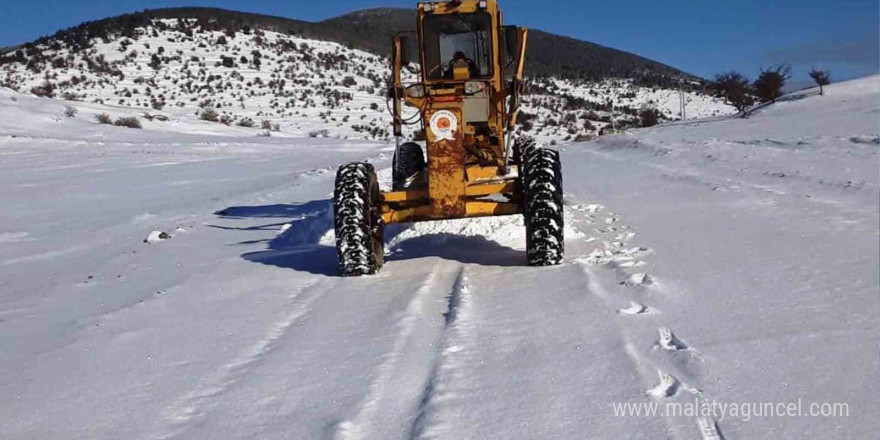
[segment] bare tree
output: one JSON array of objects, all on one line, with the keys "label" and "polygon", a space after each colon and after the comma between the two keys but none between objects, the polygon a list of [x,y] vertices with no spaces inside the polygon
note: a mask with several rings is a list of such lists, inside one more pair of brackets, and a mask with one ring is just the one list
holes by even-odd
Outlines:
[{"label": "bare tree", "polygon": [[724,99],[729,104],[735,107],[745,117],[745,110],[749,107],[754,104],[750,82],[745,76],[737,72],[733,71],[717,75],[711,85],[714,96]]},{"label": "bare tree", "polygon": [[782,94],[782,89],[789,78],[791,69],[788,65],[783,64],[767,69],[762,69],[758,78],[754,83],[754,87],[755,93],[761,102],[775,102]]},{"label": "bare tree", "polygon": [[830,72],[826,70],[825,71],[816,69],[812,69],[809,73],[809,75],[816,83],[820,88],[820,95],[824,95],[824,86],[830,84]]}]

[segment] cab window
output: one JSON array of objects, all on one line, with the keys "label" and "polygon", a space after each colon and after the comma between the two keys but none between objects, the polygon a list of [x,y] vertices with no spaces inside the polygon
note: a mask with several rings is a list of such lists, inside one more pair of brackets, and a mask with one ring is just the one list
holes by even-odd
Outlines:
[{"label": "cab window", "polygon": [[432,80],[445,79],[451,79],[453,74],[453,66],[467,66],[470,72],[470,78],[492,77],[492,67],[491,56],[492,52],[491,15],[485,12],[467,14],[456,14],[426,15],[423,21],[423,33],[425,60],[425,69],[427,78]]}]

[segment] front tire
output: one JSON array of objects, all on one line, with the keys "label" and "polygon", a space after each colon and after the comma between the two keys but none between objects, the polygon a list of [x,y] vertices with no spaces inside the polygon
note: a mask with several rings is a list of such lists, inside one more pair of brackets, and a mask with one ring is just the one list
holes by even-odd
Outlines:
[{"label": "front tire", "polygon": [[528,264],[532,266],[546,266],[559,264],[563,261],[564,249],[564,232],[563,192],[561,163],[558,151],[530,145],[521,150],[521,177],[524,206],[524,217],[526,228],[526,243]]},{"label": "front tire", "polygon": [[392,165],[392,184],[394,190],[400,190],[408,187],[417,174],[424,170],[426,166],[425,156],[420,145],[413,142],[407,142],[400,145],[395,152]]},{"label": "front tire", "polygon": [[384,264],[384,223],[381,216],[379,185],[373,165],[366,163],[350,163],[339,168],[336,178],[334,196],[334,223],[336,238],[336,246],[340,271],[343,276],[358,276],[376,273]]}]

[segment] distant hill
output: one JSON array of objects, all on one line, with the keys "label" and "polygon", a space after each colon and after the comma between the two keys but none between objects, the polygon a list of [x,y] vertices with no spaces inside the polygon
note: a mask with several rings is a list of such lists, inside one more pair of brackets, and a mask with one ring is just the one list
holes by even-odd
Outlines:
[{"label": "distant hill", "polygon": [[[57,33],[0,56],[0,88],[60,101],[72,108],[87,104],[109,114],[98,122],[108,122],[121,111],[136,111],[147,122],[195,120],[223,125],[239,135],[269,135],[278,131],[299,136],[390,140],[387,84],[391,68],[383,55],[391,29],[404,29],[412,15],[376,9],[315,23],[211,9],[177,9],[130,14],[83,24]],[[659,120],[673,120],[679,118],[679,88],[663,87],[663,82],[677,80],[676,71],[656,72],[663,67],[639,57],[535,31],[531,45],[534,61],[524,91],[520,128],[543,142],[582,140],[620,128],[648,126]],[[696,88],[684,91],[691,117],[727,114],[730,107]],[[406,126],[407,136],[417,137],[421,120],[412,119],[415,124]],[[554,56],[554,51],[582,54],[576,59]],[[614,75],[596,80],[583,79]],[[363,35],[363,41],[351,40]]]},{"label": "distant hill", "polygon": [[[298,35],[308,38],[337,42],[349,47],[388,56],[391,36],[398,31],[415,29],[415,9],[381,8],[361,10],[319,22],[310,22],[280,17],[214,8],[185,7],[148,10],[85,23],[60,31],[53,36],[40,38],[35,43],[49,43],[54,39],[72,48],[88,46],[91,39],[98,38],[105,40],[112,34],[130,35],[135,28],[146,26],[154,18],[196,18],[204,28],[239,30],[248,27]],[[699,79],[695,76],[655,61],[634,54],[571,38],[531,29],[527,48],[526,75],[534,77],[556,77],[597,81],[608,78],[629,78],[639,85],[668,87],[678,82],[678,78]],[[34,43],[24,45],[25,49]]]},{"label": "distant hill", "polygon": [[[630,78],[637,81],[668,83],[664,79],[683,77],[690,79],[700,79],[695,76],[655,61],[637,55],[591,43],[530,28],[525,69],[528,76],[550,76],[596,80],[608,78]],[[410,9],[380,8],[357,11],[317,23],[300,23],[302,33],[335,41],[375,53],[387,54],[391,36],[398,30],[415,30],[416,12]]]}]

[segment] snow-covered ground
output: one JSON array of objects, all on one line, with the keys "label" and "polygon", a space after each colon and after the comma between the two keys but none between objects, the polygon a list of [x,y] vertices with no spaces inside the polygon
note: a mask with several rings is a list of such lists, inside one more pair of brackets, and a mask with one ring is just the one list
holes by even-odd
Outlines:
[{"label": "snow-covered ground", "polygon": [[[829,86],[824,97],[803,92],[744,119],[701,120],[601,137],[590,143],[563,144],[567,210],[567,257],[564,265],[547,268],[525,267],[523,226],[519,216],[395,226],[387,231],[387,263],[378,275],[354,279],[337,277],[330,204],[335,168],[344,162],[367,159],[377,164],[387,185],[390,145],[382,142],[302,137],[288,131],[258,138],[251,131],[183,118],[165,123],[144,121],[144,130],[97,124],[91,115],[107,111],[108,105],[78,103],[75,118],[63,117],[64,102],[0,90],[0,438],[55,439],[138,438],[149,439],[415,439],[675,438],[682,439],[872,438],[878,427],[880,241],[880,76]],[[802,416],[731,415],[729,404],[801,404]],[[718,402],[715,414],[662,415],[666,403]],[[614,404],[661,404],[656,416],[616,416]],[[813,404],[846,403],[847,416],[809,416]],[[120,116],[137,111],[118,107]]]}]

